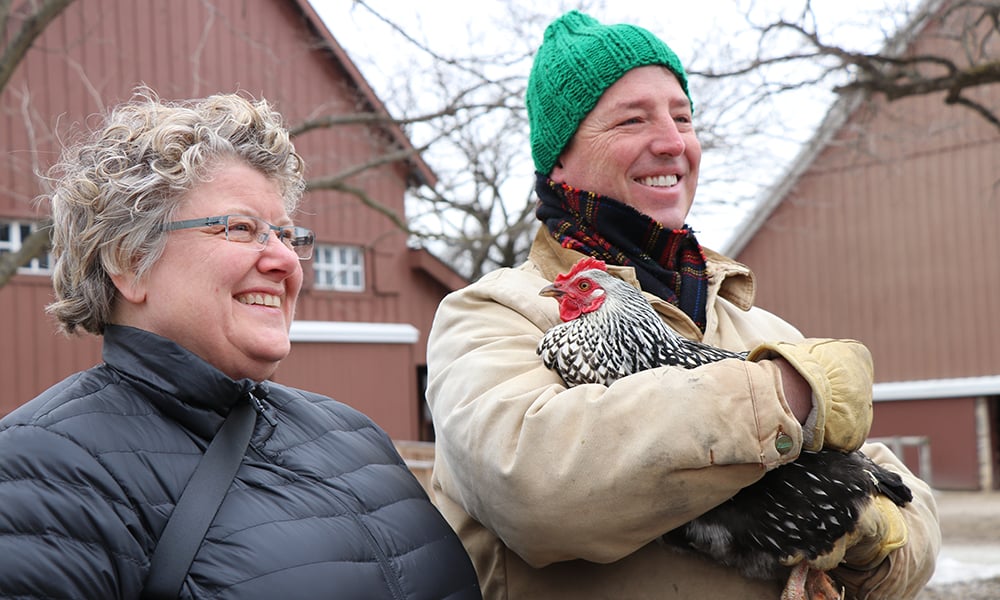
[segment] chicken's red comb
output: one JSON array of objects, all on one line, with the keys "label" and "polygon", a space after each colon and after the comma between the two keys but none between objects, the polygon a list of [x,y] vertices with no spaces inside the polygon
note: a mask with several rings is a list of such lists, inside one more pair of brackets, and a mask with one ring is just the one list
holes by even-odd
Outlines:
[{"label": "chicken's red comb", "polygon": [[568,273],[556,275],[555,283],[561,283],[571,279],[581,272],[592,269],[599,269],[603,271],[607,271],[606,265],[604,261],[591,257],[585,257],[577,262]]}]

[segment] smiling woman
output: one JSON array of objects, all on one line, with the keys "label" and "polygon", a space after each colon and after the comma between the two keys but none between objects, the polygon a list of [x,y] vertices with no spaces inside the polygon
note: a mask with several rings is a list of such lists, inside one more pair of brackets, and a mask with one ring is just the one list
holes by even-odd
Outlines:
[{"label": "smiling woman", "polygon": [[[103,364],[67,378],[0,421],[0,554],[0,595],[7,597],[140,598],[152,581],[171,598],[315,598],[336,589],[340,598],[481,598],[470,558],[385,434],[367,416],[329,398],[267,381],[292,348],[289,334],[303,277],[302,262],[312,257],[314,234],[291,219],[304,189],[301,162],[278,115],[266,101],[230,94],[168,104],[144,89],[134,100],[112,110],[103,126],[79,145],[65,150],[52,193],[55,301],[48,307],[66,333],[88,332],[103,337]],[[237,426],[244,440],[231,445],[232,470],[223,477],[198,462],[229,437]],[[183,517],[207,512],[205,532],[170,520],[175,512]],[[199,494],[206,488],[218,488],[219,498],[208,503]],[[193,550],[186,556],[176,550],[186,544]]]},{"label": "smiling woman", "polygon": [[[241,162],[227,159],[212,170],[211,178],[194,186],[178,204],[175,215],[191,227],[173,228],[154,267],[140,279],[127,272],[110,276],[120,295],[112,316],[115,324],[136,327],[175,341],[235,379],[248,378],[258,381],[269,378],[291,350],[288,334],[303,277],[300,258],[291,245],[292,237],[282,244],[267,226],[269,220],[290,224],[277,184],[256,169]],[[207,218],[201,216],[223,213],[249,213],[265,217]],[[251,232],[230,229],[241,224],[251,226]],[[296,229],[287,224],[286,229],[293,236]],[[311,240],[311,232],[304,230],[303,237]]]}]

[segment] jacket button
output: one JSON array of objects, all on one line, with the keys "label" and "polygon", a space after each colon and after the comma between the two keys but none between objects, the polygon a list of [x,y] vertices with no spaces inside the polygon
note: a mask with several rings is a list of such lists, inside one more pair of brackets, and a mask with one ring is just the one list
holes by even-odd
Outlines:
[{"label": "jacket button", "polygon": [[781,432],[776,436],[775,443],[775,447],[780,455],[784,455],[790,452],[794,445],[792,437],[786,433]]}]

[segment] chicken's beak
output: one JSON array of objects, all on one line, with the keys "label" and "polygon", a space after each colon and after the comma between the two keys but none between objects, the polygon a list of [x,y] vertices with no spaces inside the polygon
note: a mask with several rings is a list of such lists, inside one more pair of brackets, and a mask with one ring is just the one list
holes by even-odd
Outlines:
[{"label": "chicken's beak", "polygon": [[558,288],[553,284],[549,284],[551,285],[546,286],[539,291],[539,295],[542,296],[558,298],[566,293],[564,291]]}]

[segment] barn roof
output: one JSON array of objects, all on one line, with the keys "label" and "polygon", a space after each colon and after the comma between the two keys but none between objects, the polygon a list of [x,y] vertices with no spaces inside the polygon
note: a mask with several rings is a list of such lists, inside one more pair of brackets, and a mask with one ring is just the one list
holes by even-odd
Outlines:
[{"label": "barn roof", "polygon": [[[392,116],[345,50],[336,40],[314,8],[309,0],[294,0],[317,35],[323,40],[325,47],[348,75],[374,113],[392,120]],[[413,152],[412,157],[407,160],[411,184],[420,185],[433,185],[436,181],[436,175],[417,152],[409,139],[400,127],[394,123],[384,127],[392,139],[402,149]]]},{"label": "barn roof", "polygon": [[[721,246],[720,252],[728,256],[737,256],[746,246],[798,182],[801,177],[813,164],[817,158],[867,97],[861,90],[843,93],[833,104],[813,134],[774,183],[764,191],[759,202],[745,215],[735,229],[734,235]],[[924,0],[911,21],[887,42],[881,51],[885,54],[892,56],[901,55],[919,35],[928,21],[927,16],[937,12],[947,0]]]}]

